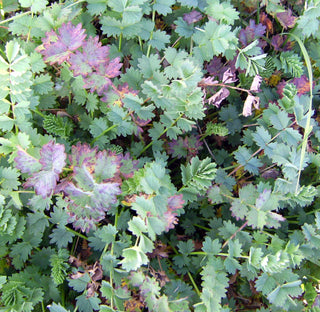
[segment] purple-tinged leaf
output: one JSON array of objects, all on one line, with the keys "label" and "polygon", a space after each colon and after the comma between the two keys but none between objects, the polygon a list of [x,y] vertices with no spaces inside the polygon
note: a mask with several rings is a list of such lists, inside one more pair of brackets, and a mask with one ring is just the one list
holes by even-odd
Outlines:
[{"label": "purple-tinged leaf", "polygon": [[63,193],[71,198],[76,198],[80,199],[84,197],[88,197],[92,195],[92,192],[90,191],[85,191],[75,185],[73,182],[66,179],[65,179],[59,183],[55,190],[56,195],[57,194],[61,192],[63,192]]},{"label": "purple-tinged leaf", "polygon": [[44,60],[50,62],[50,64],[56,63],[60,64],[69,59],[70,55],[82,45],[84,40],[86,36],[85,31],[80,24],[73,26],[71,22],[66,23],[68,24],[63,24],[59,29],[59,35],[52,31],[46,33],[46,37],[42,39],[43,47],[39,47],[37,51],[38,51],[44,55]]},{"label": "purple-tinged leaf", "polygon": [[237,81],[237,80],[236,76],[234,72],[232,72],[231,68],[228,68],[223,74],[222,82],[226,84],[229,84]]},{"label": "purple-tinged leaf", "polygon": [[178,221],[177,214],[172,212],[171,212],[168,211],[163,214],[165,221],[166,224],[165,231],[169,231],[169,230],[174,228],[178,223]]},{"label": "purple-tinged leaf", "polygon": [[223,87],[216,93],[208,99],[208,103],[211,105],[213,105],[219,108],[222,101],[228,97],[230,93],[228,89],[224,87]]},{"label": "purple-tinged leaf", "polygon": [[212,60],[207,64],[206,69],[211,76],[216,77],[217,77],[220,71],[223,67],[223,62],[222,64],[221,58],[214,56]]},{"label": "purple-tinged leaf", "polygon": [[165,231],[167,231],[174,228],[175,226],[178,222],[178,217],[177,219],[178,214],[177,210],[182,209],[185,202],[183,199],[183,194],[178,194],[180,195],[174,195],[168,198],[167,211],[163,214],[166,223],[166,227]]},{"label": "purple-tinged leaf", "polygon": [[201,86],[205,86],[203,87],[210,86],[214,86],[218,84],[220,82],[216,80],[215,81],[214,77],[208,77],[204,78],[200,81],[198,85]]},{"label": "purple-tinged leaf", "polygon": [[183,199],[183,195],[181,194],[177,195],[174,195],[168,198],[168,210],[173,211],[183,208],[183,206],[185,202]]},{"label": "purple-tinged leaf", "polygon": [[79,187],[85,191],[89,191],[93,189],[95,184],[94,178],[93,177],[88,170],[92,168],[87,168],[83,165],[82,167],[74,167],[73,172],[74,170],[74,174],[73,178],[77,185]]},{"label": "purple-tinged leaf", "polygon": [[73,70],[74,76],[77,76],[82,75],[84,78],[89,75],[88,74],[92,73],[93,69],[92,68],[88,62],[87,58],[85,54],[79,51],[76,51],[76,53],[71,55],[69,60],[70,64],[71,64],[70,69]]},{"label": "purple-tinged leaf", "polygon": [[121,163],[120,170],[121,176],[122,176],[126,179],[133,177],[134,173],[138,170],[138,165],[139,161],[137,160],[133,160],[128,152],[124,155],[119,155],[120,159],[120,165]]},{"label": "purple-tinged leaf", "polygon": [[110,85],[112,85],[112,81],[108,78],[100,74],[94,73],[93,72],[90,76],[84,79],[85,84],[83,87],[90,90],[91,94],[92,93],[96,91],[100,97],[103,93],[107,91]]},{"label": "purple-tinged leaf", "polygon": [[262,81],[262,77],[260,75],[256,75],[254,78],[250,87],[250,91],[255,92],[260,92],[261,90],[260,91],[260,86]]},{"label": "purple-tinged leaf", "polygon": [[[119,62],[120,60],[120,58],[118,57],[109,62],[105,68],[104,72],[107,77],[112,78],[119,76],[121,73],[120,68],[121,70],[122,65],[123,64]],[[100,67],[100,72],[103,67],[101,65]]]},{"label": "purple-tinged leaf", "polygon": [[23,150],[18,147],[19,149],[17,152],[17,156],[14,160],[16,164],[16,168],[20,170],[23,173],[31,173],[36,172],[40,170],[42,166],[39,161],[39,160],[33,157]]},{"label": "purple-tinged leaf", "polygon": [[188,158],[195,157],[199,152],[202,148],[202,143],[199,136],[191,135],[189,136],[184,137],[186,138],[179,137],[177,140],[173,139],[168,145],[168,153],[172,155],[173,158],[177,157],[179,160],[181,157]]},{"label": "purple-tinged leaf", "polygon": [[98,149],[97,147],[91,148],[89,144],[86,143],[82,144],[79,141],[76,146],[72,146],[71,150],[71,154],[69,157],[70,163],[71,161],[72,166],[77,167],[85,166],[88,168],[90,168],[94,166],[96,161],[95,157]]},{"label": "purple-tinged leaf", "polygon": [[253,106],[257,109],[259,109],[260,98],[258,96],[248,95],[245,102],[243,107],[243,111],[242,113],[244,117],[248,117],[248,116],[252,115],[252,106]]},{"label": "purple-tinged leaf", "polygon": [[300,97],[302,95],[310,92],[310,83],[306,75],[301,75],[303,76],[299,77],[300,78],[295,77],[292,82],[297,88],[297,93]]},{"label": "purple-tinged leaf", "polygon": [[195,10],[194,10],[189,13],[185,13],[183,16],[183,20],[189,24],[189,25],[197,22],[201,20],[203,16],[202,15],[201,13]]},{"label": "purple-tinged leaf", "polygon": [[108,151],[108,152],[104,150],[97,153],[96,159],[95,172],[95,177],[99,179],[100,181],[113,178],[114,177],[121,172],[119,171],[120,165],[120,155],[116,155],[114,152]]},{"label": "purple-tinged leaf", "polygon": [[66,24],[62,24],[62,25],[59,29],[59,34],[58,38],[64,46],[66,46],[68,50],[73,51],[77,50],[80,46],[81,47],[86,36],[85,31],[85,29],[82,29],[82,26],[80,22],[77,26],[75,26],[71,24],[73,23],[69,22]]},{"label": "purple-tinged leaf", "polygon": [[295,26],[297,18],[292,15],[292,11],[290,9],[286,10],[288,11],[280,12],[276,14],[277,18],[281,25],[285,29],[289,28],[293,28]]},{"label": "purple-tinged leaf", "polygon": [[98,37],[92,38],[94,37],[89,37],[89,39],[83,43],[82,48],[82,52],[78,51],[73,55],[71,55],[69,61],[71,65],[69,69],[73,70],[75,75],[81,75],[85,77],[87,73],[91,73],[94,69],[99,68],[100,64],[107,64],[108,60],[108,56],[110,47],[108,46],[102,46],[100,42]]},{"label": "purple-tinged leaf", "polygon": [[277,34],[273,36],[271,40],[271,45],[274,47],[275,51],[287,51],[292,50],[293,44],[293,42],[289,40],[287,40],[287,36],[285,35],[283,35]]},{"label": "purple-tinged leaf", "polygon": [[266,26],[262,25],[261,23],[257,25],[256,25],[254,20],[250,20],[249,25],[245,29],[241,29],[239,35],[239,39],[243,46],[246,46],[255,40],[258,39],[264,35],[266,30]]},{"label": "purple-tinged leaf", "polygon": [[93,201],[95,204],[97,209],[101,209],[105,211],[109,210],[111,205],[112,204],[116,204],[117,200],[116,196],[121,194],[122,192],[120,188],[118,183],[101,183],[99,184],[95,184]]},{"label": "purple-tinged leaf", "polygon": [[65,160],[66,162],[65,146],[61,144],[55,143],[52,141],[50,141],[41,148],[40,153],[41,157],[39,162],[43,165],[41,170],[48,171],[52,172],[58,176],[62,171],[63,168],[66,164]]},{"label": "purple-tinged leaf", "polygon": [[58,177],[54,172],[50,171],[39,171],[41,172],[34,173],[32,177],[28,178],[26,182],[23,184],[24,188],[33,187],[34,187],[35,191],[36,194],[42,196],[44,199],[51,196],[53,193],[55,189],[57,182]]}]

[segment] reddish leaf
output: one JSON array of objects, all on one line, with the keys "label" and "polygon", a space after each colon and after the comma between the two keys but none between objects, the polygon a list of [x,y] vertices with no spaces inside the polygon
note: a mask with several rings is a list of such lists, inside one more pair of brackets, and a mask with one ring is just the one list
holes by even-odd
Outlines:
[{"label": "reddish leaf", "polygon": [[257,39],[264,35],[266,30],[266,26],[265,26],[260,23],[261,24],[256,25],[254,20],[250,20],[249,25],[245,29],[241,29],[239,35],[239,39],[243,46],[246,46],[252,42],[256,39]]},{"label": "reddish leaf", "polygon": [[297,18],[292,15],[292,11],[290,9],[284,12],[277,13],[276,17],[277,15],[278,20],[284,29],[291,28],[292,28],[295,26]]},{"label": "reddish leaf", "polygon": [[303,75],[299,78],[294,78],[292,82],[297,88],[298,93],[296,94],[300,95],[305,94],[310,92],[310,83],[306,75]]},{"label": "reddish leaf", "polygon": [[63,24],[59,29],[59,35],[52,31],[46,33],[46,38],[42,39],[43,43],[43,48],[38,47],[38,51],[44,55],[44,60],[50,62],[50,64],[56,63],[60,64],[69,59],[70,55],[82,45],[86,35],[84,34],[85,30],[83,29],[81,24],[76,25],[78,26],[73,26],[71,22],[66,23],[68,24]]},{"label": "reddish leaf", "polygon": [[183,16],[183,20],[187,22],[189,25],[196,22],[200,21],[202,18],[203,17],[201,13],[195,10],[194,10],[189,13],[185,13]]},{"label": "reddish leaf", "polygon": [[262,12],[259,17],[261,23],[266,27],[266,31],[272,34],[273,34],[274,29],[273,28],[273,24],[272,22],[268,17],[266,13]]}]

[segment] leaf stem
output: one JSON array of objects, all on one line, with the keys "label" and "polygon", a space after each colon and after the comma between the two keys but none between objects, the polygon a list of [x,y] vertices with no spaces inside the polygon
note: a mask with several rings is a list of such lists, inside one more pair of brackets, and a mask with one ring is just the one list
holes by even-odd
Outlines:
[{"label": "leaf stem", "polygon": [[235,233],[233,233],[229,239],[225,241],[221,248],[222,248],[222,249],[228,245],[229,241],[230,241],[241,231],[248,225],[248,221],[246,221],[242,226],[235,231]]},{"label": "leaf stem", "polygon": [[88,238],[84,235],[66,226],[65,225],[66,230],[70,232],[83,239],[88,240]]},{"label": "leaf stem", "polygon": [[295,189],[296,195],[299,191],[300,179],[303,165],[306,152],[308,137],[312,130],[311,120],[312,114],[313,89],[313,77],[311,61],[307,51],[301,39],[294,34],[290,33],[283,33],[291,36],[297,41],[299,45],[305,60],[307,67],[308,74],[309,78],[310,91],[310,95],[309,106],[307,114],[307,119],[303,138],[301,150],[301,154],[299,168],[297,181],[296,186],[296,191]]},{"label": "leaf stem", "polygon": [[201,293],[192,276],[190,272],[188,271],[187,273],[192,284],[198,296],[201,297]]},{"label": "leaf stem", "polygon": [[117,127],[118,125],[119,124],[114,124],[108,128],[101,133],[91,141],[91,145],[93,145],[97,140],[108,132]]}]

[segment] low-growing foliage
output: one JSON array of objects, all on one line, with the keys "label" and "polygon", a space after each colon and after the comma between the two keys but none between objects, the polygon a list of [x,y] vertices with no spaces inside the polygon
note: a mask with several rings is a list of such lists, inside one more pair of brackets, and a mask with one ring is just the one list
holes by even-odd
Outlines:
[{"label": "low-growing foliage", "polygon": [[0,311],[48,311],[52,312],[133,311],[171,312],[176,311],[319,311],[320,255],[320,153],[319,101],[320,53],[320,0],[297,1],[167,0],[0,0],[0,256]]}]

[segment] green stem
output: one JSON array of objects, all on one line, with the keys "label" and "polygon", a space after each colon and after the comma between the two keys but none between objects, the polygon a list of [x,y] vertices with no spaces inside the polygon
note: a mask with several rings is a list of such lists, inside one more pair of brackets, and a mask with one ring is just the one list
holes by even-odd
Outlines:
[{"label": "green stem", "polygon": [[119,44],[118,48],[119,52],[121,52],[122,44],[123,33],[121,31],[121,33],[119,37]]},{"label": "green stem", "polygon": [[43,118],[45,118],[45,115],[38,110],[36,109],[34,109],[30,110],[37,114]]},{"label": "green stem", "polygon": [[[208,256],[208,253],[202,251],[198,251],[196,252],[191,252],[190,255],[197,255]],[[215,256],[229,257],[230,255],[226,253],[219,253]],[[249,259],[249,256],[248,256],[241,255],[236,257],[234,258]]]},{"label": "green stem", "polygon": [[299,45],[305,60],[307,67],[308,74],[309,78],[310,90],[310,95],[309,106],[307,114],[307,119],[303,138],[301,150],[300,162],[299,166],[298,177],[296,187],[296,194],[299,192],[300,180],[302,169],[304,164],[304,160],[306,152],[308,138],[312,130],[311,119],[313,113],[312,109],[313,93],[313,77],[311,61],[307,51],[303,43],[300,39],[300,38],[295,35],[291,33],[283,33],[291,36],[297,41]]},{"label": "green stem", "polygon": [[32,13],[31,11],[28,11],[20,14],[7,19],[0,22],[0,26],[2,24],[4,24],[8,22],[12,21],[23,16],[28,15]]},{"label": "green stem", "polygon": [[192,284],[196,292],[199,297],[201,296],[201,293],[194,280],[190,272],[188,271],[187,273]]},{"label": "green stem", "polygon": [[105,130],[96,137],[91,141],[91,145],[93,145],[97,140],[108,132],[117,127],[118,125],[119,124],[115,124],[111,126]]},{"label": "green stem", "polygon": [[[151,46],[149,43],[147,51],[147,57],[151,56],[150,55],[151,50]],[[154,24],[155,20],[155,10],[153,10],[152,13],[152,21]],[[153,36],[153,31],[152,31],[150,36],[150,40],[152,40]],[[153,3],[154,5],[154,2]]]},{"label": "green stem", "polygon": [[210,231],[211,229],[204,226],[199,225],[197,224],[193,224],[193,226],[194,226],[207,231]]},{"label": "green stem", "polygon": [[74,230],[69,228],[70,227],[65,226],[66,230],[70,232],[83,239],[88,240],[88,238],[84,235]]},{"label": "green stem", "polygon": [[[179,119],[181,119],[183,115],[181,114],[171,125],[162,132],[159,136],[160,138],[163,135],[177,123]],[[154,141],[152,141],[146,146],[145,146],[139,154],[138,157],[144,153],[147,149],[153,145]]]}]

